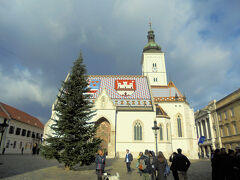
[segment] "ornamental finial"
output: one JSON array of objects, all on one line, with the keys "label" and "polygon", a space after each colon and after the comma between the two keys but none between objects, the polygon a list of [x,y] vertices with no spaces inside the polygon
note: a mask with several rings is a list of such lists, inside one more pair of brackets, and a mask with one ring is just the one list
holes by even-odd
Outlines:
[{"label": "ornamental finial", "polygon": [[149,18],[149,23],[150,31],[152,29],[151,26],[152,28],[151,18]]}]

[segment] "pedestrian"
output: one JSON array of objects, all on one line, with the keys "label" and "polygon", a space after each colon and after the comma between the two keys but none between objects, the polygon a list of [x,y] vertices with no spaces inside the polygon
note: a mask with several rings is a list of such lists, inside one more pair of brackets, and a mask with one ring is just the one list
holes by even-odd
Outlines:
[{"label": "pedestrian", "polygon": [[219,180],[221,176],[220,175],[220,168],[221,170],[220,166],[221,162],[220,155],[220,150],[218,149],[217,148],[214,152],[213,157],[211,161],[212,163],[211,162],[212,168],[212,180]]},{"label": "pedestrian", "polygon": [[39,146],[36,151],[37,153],[38,156],[39,154],[40,150]]},{"label": "pedestrian", "polygon": [[2,151],[2,155],[4,155],[5,151],[5,146]]},{"label": "pedestrian", "polygon": [[143,155],[143,152],[139,152],[139,154],[137,158],[136,168],[138,169],[140,176],[142,176],[142,171],[139,169],[140,159]]},{"label": "pedestrian", "polygon": [[226,166],[227,170],[226,177],[227,180],[235,180],[235,176],[234,167],[236,163],[236,160],[234,151],[231,149],[228,150],[227,162]]},{"label": "pedestrian", "polygon": [[240,146],[238,146],[234,149],[236,150],[235,155],[236,162],[234,168],[236,180],[237,178],[239,180],[240,178]]},{"label": "pedestrian", "polygon": [[102,180],[102,178],[105,166],[105,157],[102,149],[99,149],[95,160],[96,166],[96,172],[98,180]]},{"label": "pedestrian", "polygon": [[151,168],[151,180],[156,180],[156,160],[155,153],[153,151],[149,151],[149,157]]},{"label": "pedestrian", "polygon": [[225,180],[227,176],[227,169],[226,167],[228,155],[227,157],[226,149],[225,148],[221,148],[220,151],[220,172],[219,170],[220,176],[220,180]]},{"label": "pedestrian", "polygon": [[169,172],[166,171],[171,171],[169,170],[171,169],[167,170],[168,167],[169,169],[167,161],[165,157],[161,151],[160,150],[157,157],[156,166],[157,176],[156,180],[167,180],[167,175],[169,175]]},{"label": "pedestrian", "polygon": [[22,147],[21,152],[22,156],[23,155],[24,147]]},{"label": "pedestrian", "polygon": [[130,173],[131,171],[131,166],[130,168],[131,164],[132,160],[133,160],[133,156],[132,155],[129,151],[129,149],[126,149],[126,154],[124,162],[126,162],[127,172]]},{"label": "pedestrian", "polygon": [[151,167],[150,164],[149,155],[149,151],[147,150],[145,150],[144,155],[141,156],[139,160],[139,170],[141,171],[143,180],[150,180]]},{"label": "pedestrian", "polygon": [[176,162],[176,167],[178,174],[179,180],[186,180],[188,179],[187,172],[188,168],[189,168],[191,163],[190,162],[188,158],[184,155],[183,156],[182,151],[179,147],[179,149],[177,149],[178,154],[177,154],[176,158],[173,159],[173,163],[175,164]]},{"label": "pedestrian", "polygon": [[170,167],[170,171],[171,169],[174,179],[175,180],[179,180],[177,169],[176,161],[173,161],[174,158],[176,158],[177,154],[176,152],[173,152],[169,159],[170,163],[171,161],[172,163]]}]

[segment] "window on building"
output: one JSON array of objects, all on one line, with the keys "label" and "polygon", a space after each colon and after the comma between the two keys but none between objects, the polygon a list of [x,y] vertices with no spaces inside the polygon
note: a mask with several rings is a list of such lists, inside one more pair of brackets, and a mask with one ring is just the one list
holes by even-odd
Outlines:
[{"label": "window on building", "polygon": [[231,116],[234,117],[235,116],[234,112],[234,108],[233,107],[229,110],[231,111]]},{"label": "window on building", "polygon": [[232,135],[231,130],[231,129],[230,125],[227,125],[227,135],[230,136]]},{"label": "window on building", "polygon": [[6,148],[9,148],[10,142],[10,140],[8,140],[6,146]]},{"label": "window on building", "polygon": [[223,114],[219,113],[218,112],[219,120],[222,121],[222,115]]},{"label": "window on building", "polygon": [[21,129],[22,128],[17,128],[16,131],[16,135],[20,135]]},{"label": "window on building", "polygon": [[221,127],[221,137],[224,137],[225,136],[224,129],[225,128]]},{"label": "window on building", "polygon": [[134,140],[142,140],[142,127],[140,122],[136,122],[134,126]]},{"label": "window on building", "polygon": [[178,137],[182,137],[182,130],[181,119],[179,115],[177,119],[178,129]]},{"label": "window on building", "polygon": [[211,131],[209,119],[207,117],[207,121],[208,133],[210,139],[211,137]]},{"label": "window on building", "polygon": [[204,136],[207,138],[208,138],[206,128],[205,120],[203,120],[202,123]]},{"label": "window on building", "polygon": [[37,137],[35,136],[35,132],[32,132],[32,138],[33,138]]},{"label": "window on building", "polygon": [[[38,133],[37,132],[36,136],[39,140],[40,138],[40,134]],[[110,136],[109,135],[109,137],[110,137]]]},{"label": "window on building", "polygon": [[9,130],[9,134],[14,134],[14,131],[15,127],[14,126],[10,126]]},{"label": "window on building", "polygon": [[167,123],[166,128],[167,142],[169,139],[169,138],[168,131],[169,131],[168,128],[169,130],[168,125]]},{"label": "window on building", "polygon": [[199,129],[200,133],[200,138],[202,135],[202,130],[200,122],[198,122]]},{"label": "window on building", "polygon": [[26,136],[26,129],[22,129],[22,136]]},{"label": "window on building", "polygon": [[27,132],[27,137],[30,137],[31,133],[31,131],[29,129]]},{"label": "window on building", "polygon": [[196,124],[196,127],[197,137],[199,137],[198,126],[198,124]]},{"label": "window on building", "polygon": [[14,150],[16,147],[16,141],[14,141],[13,148]]},{"label": "window on building", "polygon": [[238,134],[238,130],[237,125],[235,122],[233,125],[235,133],[236,134]]},{"label": "window on building", "polygon": [[160,136],[160,140],[163,140],[163,129],[161,123],[159,127]]},{"label": "window on building", "polygon": [[224,118],[227,119],[227,111],[224,111]]}]

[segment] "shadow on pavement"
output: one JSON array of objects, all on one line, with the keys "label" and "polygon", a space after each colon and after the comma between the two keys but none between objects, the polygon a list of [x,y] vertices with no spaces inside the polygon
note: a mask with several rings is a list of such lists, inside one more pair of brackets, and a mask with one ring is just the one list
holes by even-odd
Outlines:
[{"label": "shadow on pavement", "polygon": [[[22,174],[29,172],[34,171],[41,169],[48,168],[54,166],[55,166],[61,169],[65,169],[63,164],[59,164],[56,160],[47,160],[42,157],[39,155],[0,155],[0,179],[3,178],[9,177]],[[90,165],[88,166],[76,166],[73,171],[82,171],[95,170],[96,167],[94,162]],[[115,159],[107,159],[106,162],[106,166],[105,170],[109,172],[113,171],[111,167],[115,161]]]},{"label": "shadow on pavement", "polygon": [[0,155],[0,178],[3,178],[17,175],[32,171],[58,165],[58,162],[54,160],[47,160],[40,156],[36,155]]}]

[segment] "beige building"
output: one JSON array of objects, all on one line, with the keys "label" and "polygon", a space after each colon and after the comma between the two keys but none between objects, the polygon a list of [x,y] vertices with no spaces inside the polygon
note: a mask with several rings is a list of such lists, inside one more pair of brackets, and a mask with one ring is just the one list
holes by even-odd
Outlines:
[{"label": "beige building", "polygon": [[32,149],[35,144],[36,148],[41,142],[44,126],[38,119],[24,112],[6,104],[0,102],[0,123],[2,123],[6,118],[8,126],[1,135],[1,140],[0,153],[1,153],[10,154],[21,154],[23,150],[23,154],[28,154],[32,153]]},{"label": "beige building", "polygon": [[216,110],[218,117],[219,126],[221,139],[222,147],[224,147],[227,149],[235,149],[236,146],[240,145],[240,88],[232,93],[220,100],[216,102]]},{"label": "beige building", "polygon": [[240,105],[240,88],[232,93],[218,101],[214,100],[208,103],[208,105],[201,109],[196,111],[194,114],[195,118],[195,123],[197,132],[198,140],[201,136],[205,136],[205,141],[199,145],[199,153],[205,157],[209,155],[211,151],[215,149],[224,147],[227,149],[235,149],[236,145],[240,145]]}]

